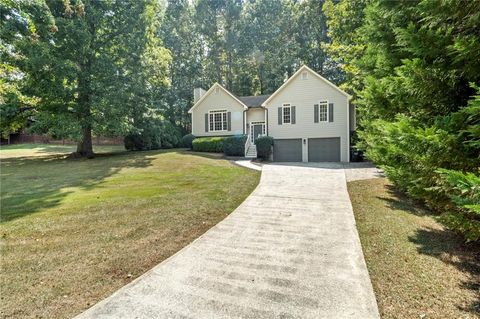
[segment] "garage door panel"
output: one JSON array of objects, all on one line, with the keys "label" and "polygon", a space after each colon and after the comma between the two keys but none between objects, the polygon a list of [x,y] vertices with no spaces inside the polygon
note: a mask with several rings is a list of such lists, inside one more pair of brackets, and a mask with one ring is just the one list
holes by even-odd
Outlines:
[{"label": "garage door panel", "polygon": [[274,161],[281,162],[302,162],[302,139],[275,139],[274,144],[273,155]]},{"label": "garage door panel", "polygon": [[334,138],[308,138],[308,162],[340,162],[340,137]]}]

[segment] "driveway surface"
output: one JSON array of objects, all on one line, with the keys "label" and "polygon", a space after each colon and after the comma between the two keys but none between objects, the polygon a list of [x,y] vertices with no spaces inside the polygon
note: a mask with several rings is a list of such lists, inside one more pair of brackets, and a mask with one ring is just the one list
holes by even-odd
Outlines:
[{"label": "driveway surface", "polygon": [[232,213],[224,220],[179,252],[82,314],[77,318],[363,318],[379,318],[376,302],[364,260],[346,187],[345,171],[342,165],[277,165],[264,165],[260,183],[254,192]]}]

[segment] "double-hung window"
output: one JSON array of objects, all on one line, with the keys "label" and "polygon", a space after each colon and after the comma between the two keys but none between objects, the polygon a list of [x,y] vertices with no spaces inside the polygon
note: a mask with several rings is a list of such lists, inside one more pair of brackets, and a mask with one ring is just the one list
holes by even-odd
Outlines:
[{"label": "double-hung window", "polygon": [[225,110],[218,110],[216,111],[210,111],[209,114],[209,131],[226,131],[228,127],[227,126],[227,111]]},{"label": "double-hung window", "polygon": [[320,101],[319,104],[319,122],[328,122],[328,101]]},{"label": "double-hung window", "polygon": [[282,114],[283,124],[291,124],[291,105],[289,104],[283,104],[282,110]]}]

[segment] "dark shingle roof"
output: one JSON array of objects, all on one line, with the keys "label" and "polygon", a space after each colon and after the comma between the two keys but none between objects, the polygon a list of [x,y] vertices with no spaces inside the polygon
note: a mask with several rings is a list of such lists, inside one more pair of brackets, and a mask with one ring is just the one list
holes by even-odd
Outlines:
[{"label": "dark shingle roof", "polygon": [[256,96],[240,96],[238,97],[243,103],[249,107],[261,107],[261,104],[266,100],[267,100],[270,95],[260,95]]}]

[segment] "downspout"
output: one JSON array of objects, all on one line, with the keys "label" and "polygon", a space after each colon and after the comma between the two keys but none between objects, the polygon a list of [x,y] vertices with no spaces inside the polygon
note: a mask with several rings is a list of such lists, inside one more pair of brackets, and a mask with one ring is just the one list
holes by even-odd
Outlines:
[{"label": "downspout", "polygon": [[265,117],[265,122],[266,136],[269,136],[268,121],[268,110],[265,106],[264,108],[265,112],[264,111]]},{"label": "downspout", "polygon": [[243,135],[244,135],[248,134],[246,133],[247,131],[246,127],[247,115],[247,110],[244,109],[243,114]]}]

